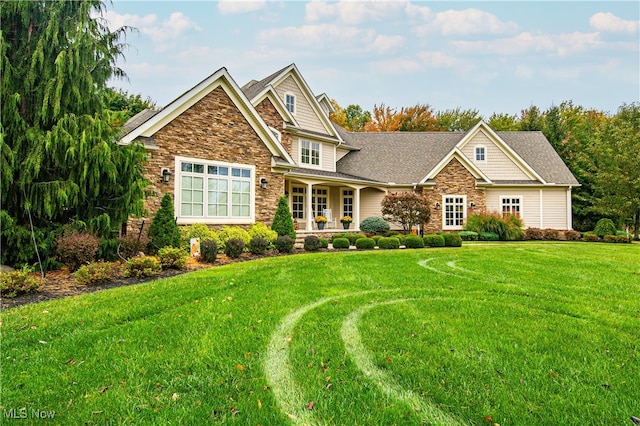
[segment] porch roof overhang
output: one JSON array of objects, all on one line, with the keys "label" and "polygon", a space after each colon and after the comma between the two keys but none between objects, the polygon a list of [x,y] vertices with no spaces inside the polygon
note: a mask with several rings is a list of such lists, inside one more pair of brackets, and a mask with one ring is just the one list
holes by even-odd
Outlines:
[{"label": "porch roof overhang", "polygon": [[341,140],[333,136],[318,132],[307,130],[285,122],[284,126],[284,130],[294,136],[302,137],[306,137],[331,143],[337,145],[341,144]]},{"label": "porch roof overhang", "polygon": [[310,179],[349,184],[364,184],[378,186],[385,186],[385,183],[356,176],[337,172],[333,172],[321,170],[313,170],[301,168],[293,168],[284,177],[291,178]]}]

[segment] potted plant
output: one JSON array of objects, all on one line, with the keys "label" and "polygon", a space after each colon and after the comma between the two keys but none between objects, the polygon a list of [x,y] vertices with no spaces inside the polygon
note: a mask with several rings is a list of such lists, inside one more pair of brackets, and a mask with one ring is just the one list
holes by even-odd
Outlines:
[{"label": "potted plant", "polygon": [[345,216],[339,221],[343,224],[343,228],[345,229],[349,229],[351,222],[353,221],[351,217],[349,216]]},{"label": "potted plant", "polygon": [[325,216],[319,215],[315,217],[315,221],[317,225],[319,230],[325,229],[324,228],[324,227],[327,221],[327,219]]}]

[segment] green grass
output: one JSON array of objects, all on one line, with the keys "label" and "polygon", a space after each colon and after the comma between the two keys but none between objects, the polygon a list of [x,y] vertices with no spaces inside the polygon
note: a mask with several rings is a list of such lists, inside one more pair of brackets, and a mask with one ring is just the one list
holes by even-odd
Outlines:
[{"label": "green grass", "polygon": [[569,425],[626,424],[631,415],[640,416],[640,246],[632,245],[527,242],[494,245],[465,243],[463,248],[321,253],[272,258],[199,271],[159,281],[7,310],[2,313],[2,362],[1,403],[4,419],[10,409],[25,409],[31,420],[33,411],[55,411],[55,424],[193,424],[220,423],[273,425],[288,424],[448,424],[487,425],[486,416],[503,425],[563,424]]}]

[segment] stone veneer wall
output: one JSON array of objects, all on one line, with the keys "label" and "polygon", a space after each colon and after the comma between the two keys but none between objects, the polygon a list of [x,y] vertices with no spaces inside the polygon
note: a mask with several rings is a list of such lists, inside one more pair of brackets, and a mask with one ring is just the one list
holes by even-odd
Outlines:
[{"label": "stone veneer wall", "polygon": [[284,133],[284,121],[282,117],[278,112],[269,99],[265,98],[261,103],[256,106],[256,110],[267,124],[277,130],[281,133],[281,143],[287,152],[292,156],[292,134]]},{"label": "stone veneer wall", "polygon": [[[455,158],[450,161],[434,179],[436,185],[432,188],[424,189],[424,194],[428,198],[431,211],[431,218],[429,222],[423,229],[424,234],[442,231],[442,222],[444,206],[442,204],[442,195],[467,195],[467,216],[476,213],[484,212],[486,208],[486,194],[484,188],[476,188],[476,178]],[[441,208],[438,210],[435,209],[435,202],[441,203]],[[472,210],[469,206],[471,202],[475,202],[475,206]]]},{"label": "stone veneer wall", "polygon": [[[156,194],[147,198],[145,207],[147,212],[145,232],[159,207],[163,196],[167,191],[174,197],[176,171],[174,157],[180,156],[217,161],[255,165],[255,220],[270,225],[276,210],[279,196],[284,193],[284,176],[271,170],[271,153],[223,89],[218,87],[153,135],[159,150],[149,150],[149,159],[146,165],[145,174],[151,182],[150,190]],[[131,219],[128,224],[128,232],[138,232],[141,219]],[[172,173],[170,183],[161,183],[161,171],[165,167]],[[260,180],[263,176],[269,183],[266,190],[261,189]]]}]

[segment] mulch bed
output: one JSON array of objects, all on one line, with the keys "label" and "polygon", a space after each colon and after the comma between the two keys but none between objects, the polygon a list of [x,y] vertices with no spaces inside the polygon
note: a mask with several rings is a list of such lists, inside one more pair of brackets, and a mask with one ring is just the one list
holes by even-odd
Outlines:
[{"label": "mulch bed", "polygon": [[[153,277],[137,278],[126,278],[119,274],[111,281],[104,284],[92,286],[76,285],[74,275],[65,267],[59,270],[47,271],[44,284],[38,292],[18,295],[14,298],[1,298],[0,303],[0,309],[5,309],[43,301],[75,296],[81,294],[88,293],[146,282],[178,275],[189,272],[233,263],[254,260],[260,258],[283,255],[274,250],[270,250],[263,256],[244,253],[238,259],[233,259],[223,254],[219,254],[213,264],[198,262],[194,259],[190,259],[185,270],[174,270],[170,269],[161,271],[159,275]],[[303,251],[294,249],[293,253],[299,253]],[[35,276],[40,277],[41,273],[37,272]]]}]

